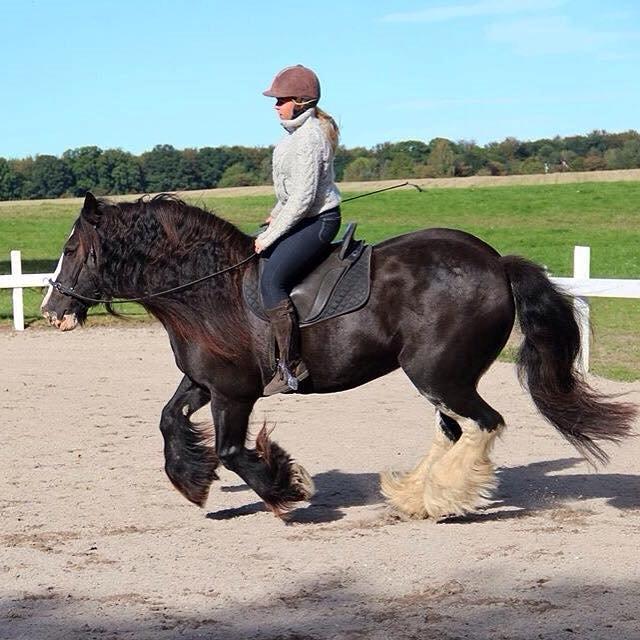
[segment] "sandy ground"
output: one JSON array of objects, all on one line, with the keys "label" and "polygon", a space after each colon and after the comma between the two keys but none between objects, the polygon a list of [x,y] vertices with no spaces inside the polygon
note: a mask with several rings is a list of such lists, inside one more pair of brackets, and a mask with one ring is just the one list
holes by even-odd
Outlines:
[{"label": "sandy ground", "polygon": [[[441,522],[394,520],[387,511],[378,492],[377,473],[386,468],[407,469],[425,450],[432,434],[433,413],[399,372],[349,393],[303,398],[282,396],[261,401],[254,415],[254,432],[265,417],[277,425],[273,436],[313,474],[319,492],[311,505],[296,510],[289,525],[273,517],[235,475],[223,469],[204,511],[189,504],[171,487],[163,472],[162,440],[157,428],[159,413],[180,379],[165,336],[156,325],[130,329],[88,328],[67,335],[45,330],[0,334],[0,510],[0,639],[179,638],[302,640],[331,639],[575,638],[628,640],[640,638],[638,543],[640,532],[640,438],[614,450],[611,465],[595,474],[536,412],[516,382],[512,365],[496,364],[483,381],[484,396],[504,414],[510,426],[495,450],[501,483],[494,504],[474,516]],[[598,387],[640,402],[640,386],[594,380]]]},{"label": "sandy ground", "polygon": [[[640,181],[640,169],[626,169],[624,170],[609,170],[586,172],[573,172],[500,176],[473,176],[462,178],[406,178],[412,183],[427,189],[432,188],[453,188],[486,187],[520,185],[557,184],[592,182]],[[273,185],[262,185],[258,186],[234,187],[175,192],[182,197],[189,199],[204,197],[234,197],[268,195],[273,195]],[[337,184],[342,192],[365,192],[397,185],[406,179],[351,182],[344,182]],[[0,201],[0,207],[32,206],[36,204],[57,204],[66,205],[73,204],[80,205],[84,198],[60,198],[47,200],[34,200]],[[143,194],[113,195],[108,198],[117,201],[130,200]]]}]

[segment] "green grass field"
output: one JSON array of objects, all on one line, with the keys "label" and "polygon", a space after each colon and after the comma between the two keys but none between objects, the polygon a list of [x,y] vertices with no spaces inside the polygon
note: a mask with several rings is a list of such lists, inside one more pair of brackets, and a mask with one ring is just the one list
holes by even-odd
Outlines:
[{"label": "green grass field", "polygon": [[[593,277],[640,278],[640,182],[592,183],[457,189],[431,189],[425,192],[398,190],[363,198],[343,205],[343,219],[359,221],[359,236],[373,242],[401,233],[425,227],[444,226],[463,229],[479,236],[502,252],[523,255],[545,265],[553,275],[571,275],[573,247],[580,244],[591,246]],[[77,207],[50,201],[39,204],[0,207],[0,273],[10,273],[9,255],[10,249],[21,249],[24,273],[53,271],[62,246],[78,212]],[[592,314],[596,334],[592,350],[592,371],[608,377],[627,380],[640,380],[640,300],[593,299]],[[247,231],[252,231],[267,214],[273,202],[270,196],[208,198],[192,199],[191,203],[209,208]],[[41,292],[28,289],[25,293],[25,311],[27,322],[38,325]],[[9,326],[11,310],[10,290],[0,290],[0,326]],[[140,322],[145,316],[143,311],[134,304],[123,308]],[[98,308],[93,314],[96,322],[105,320],[104,310]]]}]

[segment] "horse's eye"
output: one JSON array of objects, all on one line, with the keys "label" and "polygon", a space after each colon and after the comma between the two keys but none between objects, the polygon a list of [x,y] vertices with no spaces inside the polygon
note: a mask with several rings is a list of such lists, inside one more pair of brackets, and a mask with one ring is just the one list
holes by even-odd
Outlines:
[{"label": "horse's eye", "polygon": [[63,253],[66,257],[67,256],[74,254],[76,251],[76,247],[65,247]]}]

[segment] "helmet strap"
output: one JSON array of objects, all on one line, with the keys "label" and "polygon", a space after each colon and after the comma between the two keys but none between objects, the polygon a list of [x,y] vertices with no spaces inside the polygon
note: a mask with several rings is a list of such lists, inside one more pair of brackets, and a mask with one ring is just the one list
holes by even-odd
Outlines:
[{"label": "helmet strap", "polygon": [[295,106],[294,110],[294,114],[296,117],[308,109],[314,107],[318,102],[316,99],[300,100],[293,98],[293,102]]}]

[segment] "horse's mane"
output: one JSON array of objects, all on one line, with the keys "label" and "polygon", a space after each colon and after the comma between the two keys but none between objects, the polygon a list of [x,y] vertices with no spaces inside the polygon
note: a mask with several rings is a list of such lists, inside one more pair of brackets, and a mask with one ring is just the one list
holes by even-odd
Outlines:
[{"label": "horse's mane", "polygon": [[[182,285],[240,262],[252,254],[252,239],[229,222],[204,209],[190,205],[169,193],[151,197],[145,196],[133,202],[117,203],[101,199],[99,203],[100,218],[95,228],[85,222],[78,229],[81,243],[87,243],[92,231],[100,236],[101,253],[97,256],[107,294],[122,297],[136,297]],[[185,290],[143,302],[143,306],[182,340],[198,343],[213,354],[231,360],[245,350],[249,337],[241,289],[243,267]],[[118,315],[108,304],[108,312]]]},{"label": "horse's mane", "polygon": [[165,239],[155,246],[156,251],[154,257],[166,256],[166,249],[170,248],[173,252],[186,253],[193,251],[194,247],[210,242],[214,242],[224,247],[229,254],[246,256],[247,248],[250,244],[250,239],[235,226],[207,209],[191,205],[172,194],[162,193],[152,197],[144,196],[133,202],[116,203],[100,200],[101,205],[116,208],[118,221],[121,226],[133,230],[137,220],[144,216],[148,216],[150,223],[155,218],[164,232]]}]

